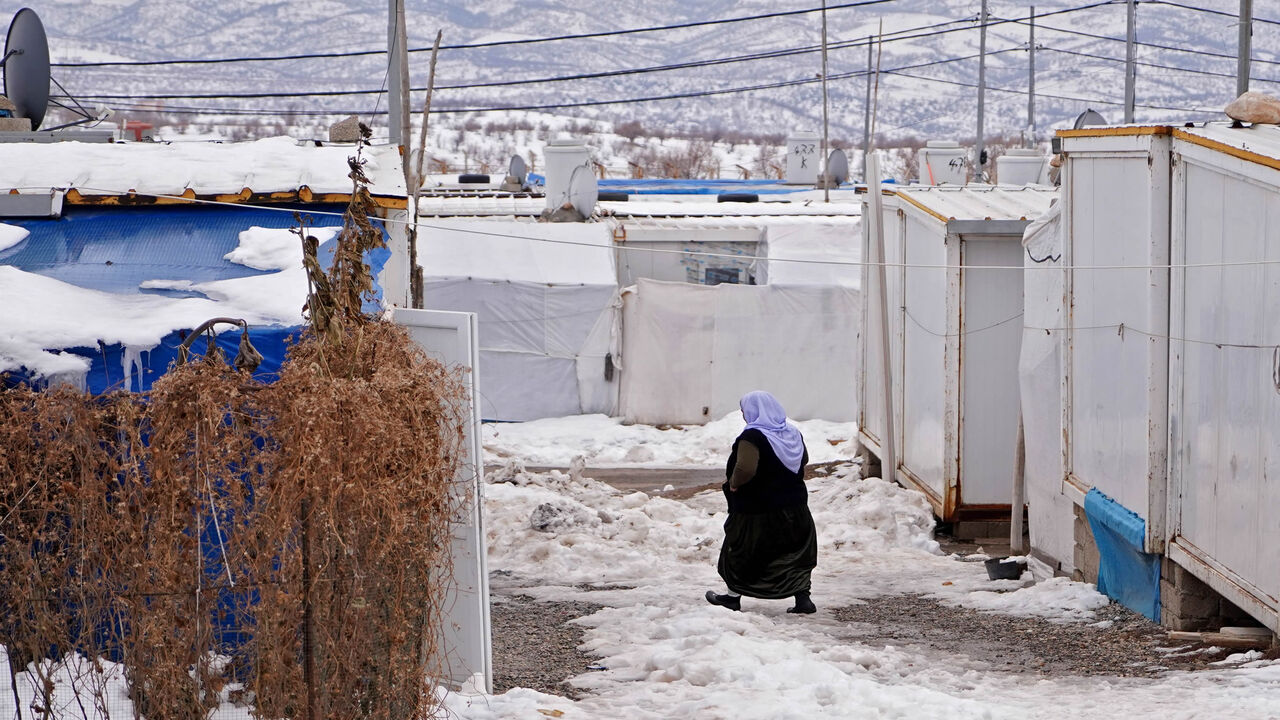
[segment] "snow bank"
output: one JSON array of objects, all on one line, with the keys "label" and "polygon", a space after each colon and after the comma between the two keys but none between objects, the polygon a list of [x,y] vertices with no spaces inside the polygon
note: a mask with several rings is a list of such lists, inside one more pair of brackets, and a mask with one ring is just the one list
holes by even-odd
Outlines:
[{"label": "snow bank", "polygon": [[29,231],[24,228],[8,224],[0,223],[0,252],[15,246],[24,240],[29,235]]},{"label": "snow bank", "polygon": [[[165,335],[177,330],[194,327],[214,316],[240,317],[251,325],[292,326],[302,323],[301,312],[308,292],[299,239],[290,230],[253,227],[239,234],[240,245],[225,257],[232,261],[271,273],[202,283],[145,281],[142,288],[175,287],[201,292],[205,297],[172,298],[153,294],[117,294],[84,288],[8,266],[0,266],[0,305],[8,309],[0,331],[0,371],[26,368],[40,378],[88,371],[89,360],[58,350],[119,343],[134,351],[153,349]],[[322,243],[336,236],[340,227],[311,229]]]},{"label": "snow bank", "polygon": [[[520,423],[485,424],[484,429],[485,463],[499,463],[511,458],[536,466],[568,467],[575,457],[581,456],[588,467],[633,466],[724,466],[732,442],[744,427],[740,413],[735,411],[707,424],[661,428],[647,425],[624,425],[621,418],[612,418],[602,415],[586,415],[544,419]],[[853,424],[812,420],[795,422],[804,436],[812,464],[853,459],[852,439],[856,429]]]}]

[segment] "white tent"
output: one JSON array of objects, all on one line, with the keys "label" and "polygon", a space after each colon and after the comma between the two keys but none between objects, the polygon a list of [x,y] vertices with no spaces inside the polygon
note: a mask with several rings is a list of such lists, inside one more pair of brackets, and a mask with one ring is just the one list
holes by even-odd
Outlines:
[{"label": "white tent", "polygon": [[609,227],[603,224],[544,224],[503,219],[434,219],[420,225],[419,261],[424,273],[424,305],[430,309],[474,312],[478,314],[479,382],[482,418],[513,421],[588,413],[614,414],[617,403],[616,376],[612,369],[611,344],[615,335],[617,291]]},{"label": "white tent", "polygon": [[736,409],[741,394],[761,388],[777,396],[791,417],[799,419],[853,420],[855,416],[854,360],[860,297],[855,289],[832,286],[752,286],[729,284],[710,286],[642,279],[623,294],[622,413],[628,422],[695,424],[718,418]]}]

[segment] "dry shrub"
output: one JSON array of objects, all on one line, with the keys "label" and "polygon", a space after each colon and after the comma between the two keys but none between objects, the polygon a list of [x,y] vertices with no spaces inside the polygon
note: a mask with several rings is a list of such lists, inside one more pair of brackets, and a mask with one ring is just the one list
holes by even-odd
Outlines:
[{"label": "dry shrub", "polygon": [[[359,161],[352,161],[354,192],[332,268],[324,273],[315,259],[315,243],[301,231],[312,288],[306,311],[313,325],[292,345],[277,382],[263,386],[216,356],[173,368],[145,395],[121,393],[96,398],[62,388],[41,392],[20,388],[0,392],[0,637],[17,671],[40,658],[109,657],[123,662],[136,713],[152,720],[206,718],[221,702],[251,701],[257,718],[427,718],[437,710],[431,679],[440,658],[441,605],[448,580],[453,519],[464,498],[451,488],[464,454],[465,389],[458,372],[427,357],[398,325],[374,321],[359,312],[359,302],[372,285],[361,255],[382,240],[366,214],[371,206]],[[88,672],[76,688],[83,718],[93,715],[86,703],[106,706],[102,673]],[[31,664],[47,706],[53,683],[44,664]]]}]

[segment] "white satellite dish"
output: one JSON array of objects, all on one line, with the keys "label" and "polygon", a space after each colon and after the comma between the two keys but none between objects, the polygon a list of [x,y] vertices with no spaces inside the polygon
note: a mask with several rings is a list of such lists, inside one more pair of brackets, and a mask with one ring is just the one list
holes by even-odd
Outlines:
[{"label": "white satellite dish", "polygon": [[826,168],[826,176],[831,179],[832,183],[837,186],[847,182],[849,175],[849,168],[847,156],[841,149],[834,149],[829,155]]},{"label": "white satellite dish", "polygon": [[1108,124],[1101,114],[1091,109],[1087,109],[1079,115],[1074,122],[1073,129],[1080,129],[1084,127],[1095,126],[1104,126]]},{"label": "white satellite dish", "polygon": [[49,104],[50,76],[50,59],[46,33],[38,15],[29,8],[22,8],[15,15],[8,29],[3,59],[5,96],[15,105],[15,117],[24,117],[30,120],[32,130],[38,129],[44,118]]},{"label": "white satellite dish", "polygon": [[584,219],[590,217],[594,210],[598,199],[598,184],[591,168],[585,165],[579,165],[573,169],[565,196],[564,201],[570,203]]},{"label": "white satellite dish", "polygon": [[527,173],[527,165],[521,156],[517,154],[511,157],[509,165],[508,178],[513,178],[518,183],[523,185],[526,179]]}]

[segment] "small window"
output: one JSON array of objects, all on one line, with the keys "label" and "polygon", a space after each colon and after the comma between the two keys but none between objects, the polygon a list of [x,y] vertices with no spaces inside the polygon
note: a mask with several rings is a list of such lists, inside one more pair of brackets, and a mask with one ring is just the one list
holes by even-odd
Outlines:
[{"label": "small window", "polygon": [[708,267],[705,271],[704,285],[716,285],[724,283],[735,284],[740,284],[740,269],[736,268],[720,268]]}]

